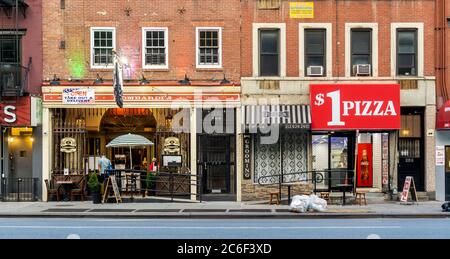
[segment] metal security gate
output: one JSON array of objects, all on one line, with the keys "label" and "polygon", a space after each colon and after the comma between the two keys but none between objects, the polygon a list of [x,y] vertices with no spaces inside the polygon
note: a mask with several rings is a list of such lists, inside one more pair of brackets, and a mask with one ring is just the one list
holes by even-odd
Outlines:
[{"label": "metal security gate", "polygon": [[2,201],[12,201],[16,202],[29,201],[38,201],[38,186],[39,178],[3,178],[1,184],[1,197]]},{"label": "metal security gate", "polygon": [[70,174],[81,175],[85,174],[86,162],[85,160],[86,156],[86,133],[87,135],[86,126],[86,111],[79,109],[55,109],[53,119],[53,156],[54,156],[52,168],[53,174],[64,174],[64,169],[68,170]]}]

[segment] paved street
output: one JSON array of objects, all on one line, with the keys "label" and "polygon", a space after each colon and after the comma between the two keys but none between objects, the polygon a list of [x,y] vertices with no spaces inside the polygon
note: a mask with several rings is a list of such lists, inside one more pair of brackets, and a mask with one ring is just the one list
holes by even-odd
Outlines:
[{"label": "paved street", "polygon": [[325,219],[317,220],[313,219],[263,220],[259,219],[213,220],[203,220],[117,219],[54,219],[34,218],[30,219],[4,218],[0,220],[0,239],[65,239],[69,238],[94,239],[114,239],[118,238],[129,239],[294,239],[298,238],[317,239],[329,238],[334,239],[344,238],[349,239],[391,239],[395,238],[410,239],[428,238],[439,239],[450,239],[450,219]]}]

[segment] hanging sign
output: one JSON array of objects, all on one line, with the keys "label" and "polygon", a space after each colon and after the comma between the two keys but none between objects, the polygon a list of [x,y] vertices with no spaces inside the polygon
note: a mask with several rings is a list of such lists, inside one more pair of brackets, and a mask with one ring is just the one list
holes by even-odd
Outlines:
[{"label": "hanging sign", "polygon": [[63,90],[62,95],[62,99],[64,104],[94,104],[95,102],[95,91],[94,89],[86,88],[67,88]]},{"label": "hanging sign", "polygon": [[243,140],[244,151],[243,149],[244,156],[243,163],[244,167],[243,172],[243,177],[246,181],[247,180],[251,179],[251,159],[252,161],[251,152],[251,135],[244,135]]},{"label": "hanging sign", "polygon": [[344,85],[336,84],[330,84],[326,85],[310,85],[311,101],[312,124],[311,126],[313,130],[347,130],[351,129],[355,130],[370,129],[400,129],[400,85],[396,84],[367,84],[369,85],[353,84]]},{"label": "hanging sign", "polygon": [[357,187],[373,187],[373,174],[372,151],[372,144],[358,144],[357,177]]},{"label": "hanging sign", "polygon": [[314,18],[314,2],[290,2],[290,18]]}]

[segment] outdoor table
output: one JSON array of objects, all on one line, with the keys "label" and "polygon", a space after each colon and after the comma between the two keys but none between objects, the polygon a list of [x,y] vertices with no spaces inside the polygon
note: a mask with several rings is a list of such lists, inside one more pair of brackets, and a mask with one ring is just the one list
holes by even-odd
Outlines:
[{"label": "outdoor table", "polygon": [[56,185],[57,184],[61,186],[63,186],[63,190],[64,190],[63,194],[64,198],[63,200],[65,201],[69,201],[70,200],[68,196],[69,196],[68,193],[68,189],[70,185],[71,187],[74,183],[74,181],[67,180],[69,181],[56,181]]},{"label": "outdoor table", "polygon": [[291,202],[291,187],[297,184],[293,183],[282,183],[281,185],[283,186],[287,186],[288,188],[288,204],[292,203]]},{"label": "outdoor table", "polygon": [[336,184],[337,187],[340,187],[343,193],[343,204],[341,205],[345,206],[346,194],[346,190],[347,188],[353,186],[350,184]]}]

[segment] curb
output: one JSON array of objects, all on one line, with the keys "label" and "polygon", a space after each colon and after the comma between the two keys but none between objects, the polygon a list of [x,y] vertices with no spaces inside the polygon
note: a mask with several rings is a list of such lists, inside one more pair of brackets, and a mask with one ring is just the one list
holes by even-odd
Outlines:
[{"label": "curb", "polygon": [[51,213],[23,213],[19,214],[9,213],[0,214],[0,218],[96,218],[135,219],[272,219],[350,219],[392,218],[406,219],[409,218],[450,218],[450,213],[406,214],[390,214],[374,213],[370,214],[366,213],[335,213],[331,214],[325,213],[308,213],[304,214],[294,213],[226,213],[217,214],[211,213],[167,213],[163,214],[159,213],[141,213],[137,214],[131,213]]}]

